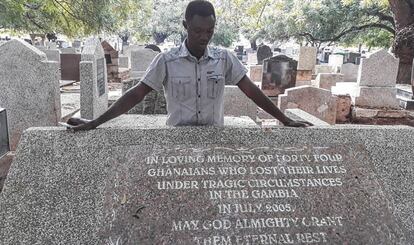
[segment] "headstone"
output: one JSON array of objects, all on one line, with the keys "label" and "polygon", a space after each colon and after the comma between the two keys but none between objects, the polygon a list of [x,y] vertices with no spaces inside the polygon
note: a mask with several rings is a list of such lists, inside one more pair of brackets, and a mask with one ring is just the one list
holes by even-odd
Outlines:
[{"label": "headstone", "polygon": [[257,105],[249,98],[236,86],[225,86],[224,91],[223,100],[224,112],[224,116],[235,116],[233,117],[247,116],[255,121],[257,116]]},{"label": "headstone", "polygon": [[0,46],[0,105],[7,110],[8,121],[9,129],[10,145],[11,150],[15,150],[23,131],[30,127],[41,126],[52,126],[56,125],[60,119],[61,113],[59,86],[60,75],[58,62],[48,61],[44,53],[22,40],[12,40]]},{"label": "headstone", "polygon": [[334,72],[334,68],[332,66],[328,65],[316,65],[315,68],[315,73],[316,75],[320,73],[332,73]]},{"label": "headstone", "polygon": [[[414,144],[414,130],[409,127],[380,127],[318,128],[302,130],[291,128],[276,128],[266,131],[255,128],[227,127],[199,127],[159,128],[155,118],[137,117],[123,122],[124,128],[113,124],[85,133],[74,134],[64,130],[41,128],[27,131],[21,149],[15,159],[0,200],[1,226],[0,240],[3,245],[20,244],[257,244],[414,244],[414,233],[412,218],[414,175],[411,163]],[[134,126],[134,122],[152,124],[146,127]]]},{"label": "headstone", "polygon": [[266,45],[262,45],[261,47],[260,45],[257,51],[257,60],[259,65],[263,64],[263,62],[264,60],[273,56],[273,53],[270,47]]},{"label": "headstone", "polygon": [[61,53],[60,50],[56,49],[48,49],[43,51],[46,55],[48,60],[53,61],[55,61],[59,63],[59,65],[61,61],[60,58]]},{"label": "headstone", "polygon": [[257,53],[253,52],[249,52],[251,53],[247,53],[247,63],[249,64],[256,65],[258,64]]},{"label": "headstone", "polygon": [[250,73],[250,77],[251,81],[256,82],[261,82],[262,80],[263,69],[263,65],[253,65],[249,66]]},{"label": "headstone", "polygon": [[276,96],[284,93],[285,89],[295,86],[296,80],[297,65],[297,61],[283,55],[279,55],[264,60],[263,68],[262,87],[263,92],[268,96]]},{"label": "headstone", "polygon": [[74,54],[78,53],[76,48],[64,48],[60,49],[62,54]]},{"label": "headstone", "polygon": [[[0,158],[10,150],[9,141],[8,125],[7,120],[7,113],[6,109],[2,108],[0,108]],[[1,192],[1,188],[0,190]]]},{"label": "headstone", "polygon": [[311,70],[311,71],[315,69],[317,52],[317,48],[315,47],[308,47],[302,46],[304,47],[300,47],[299,54],[298,66],[297,69],[300,70]]},{"label": "headstone", "polygon": [[[139,103],[133,107],[133,108],[128,111],[128,114],[167,114],[167,106],[165,97],[163,92],[160,93],[154,90],[145,96],[144,100]],[[129,79],[122,82],[123,86],[122,87],[122,94],[126,93],[128,90],[134,86],[139,83],[140,79]]]},{"label": "headstone", "polygon": [[131,78],[141,78],[141,77],[149,66],[154,58],[157,56],[158,52],[156,52],[150,49],[139,49],[141,50],[132,51],[131,54],[131,70],[130,74]]},{"label": "headstone", "polygon": [[126,69],[130,68],[129,65],[129,57],[121,55],[120,57],[119,55],[119,67],[122,68],[128,68]]},{"label": "headstone", "polygon": [[331,90],[332,87],[335,86],[337,82],[343,82],[344,80],[344,76],[343,74],[333,73],[319,73],[316,78],[315,83],[316,83],[316,87],[324,89]]},{"label": "headstone", "polygon": [[339,54],[331,54],[333,55],[329,55],[329,60],[328,64],[331,66],[336,67],[341,67],[344,62],[344,56]]},{"label": "headstone", "polygon": [[396,79],[398,72],[399,62],[397,58],[396,58],[386,50],[383,49],[373,53],[368,57],[362,60],[360,67],[360,71],[358,75],[358,85],[363,86],[378,87],[395,87],[396,83]]},{"label": "headstone", "polygon": [[359,69],[357,85],[358,84],[359,95],[355,99],[355,105],[359,106],[376,108],[381,107],[399,109],[399,102],[397,98],[397,88],[395,88],[398,71],[398,60],[384,49],[383,49],[371,54],[368,58],[363,59]]},{"label": "headstone", "polygon": [[359,67],[359,66],[352,63],[345,63],[347,64],[343,64],[341,68],[341,72],[344,76],[344,82],[357,82]]},{"label": "headstone", "polygon": [[359,58],[362,56],[360,55],[362,54],[358,53],[351,52],[347,54],[347,58],[346,63],[350,63],[355,64],[357,63],[357,58]]},{"label": "headstone", "polygon": [[76,49],[82,48],[81,47],[81,41],[79,40],[74,40],[76,41],[72,42],[72,47]]},{"label": "headstone", "polygon": [[108,82],[121,82],[121,80],[119,76],[119,60],[118,51],[111,46],[107,41],[103,41],[102,44],[105,54],[106,65],[107,69]]},{"label": "headstone", "polygon": [[285,51],[285,55],[291,58],[293,57],[294,53],[294,48],[292,47],[286,47]]},{"label": "headstone", "polygon": [[95,119],[105,112],[108,106],[108,91],[106,66],[104,50],[99,40],[97,39],[84,46],[81,57],[80,70],[81,110],[81,117],[87,119]]},{"label": "headstone", "polygon": [[284,94],[278,97],[278,107],[282,112],[286,109],[291,109],[298,108],[328,123],[332,125],[335,124],[336,119],[337,101],[337,97],[332,95],[330,91],[325,89],[316,88],[311,86],[303,86],[287,89]]},{"label": "headstone", "polygon": [[79,66],[81,59],[81,54],[65,54],[61,53],[60,56],[60,60],[61,60],[60,64],[61,72],[61,80],[67,80],[80,81],[80,70]]}]

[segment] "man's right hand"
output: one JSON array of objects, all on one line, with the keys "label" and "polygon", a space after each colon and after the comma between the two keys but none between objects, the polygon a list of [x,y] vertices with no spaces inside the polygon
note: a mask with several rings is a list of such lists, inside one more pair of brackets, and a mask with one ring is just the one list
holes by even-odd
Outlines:
[{"label": "man's right hand", "polygon": [[74,126],[69,129],[75,131],[88,130],[95,129],[98,125],[95,120],[91,120],[80,118],[70,118],[67,122],[67,124]]}]

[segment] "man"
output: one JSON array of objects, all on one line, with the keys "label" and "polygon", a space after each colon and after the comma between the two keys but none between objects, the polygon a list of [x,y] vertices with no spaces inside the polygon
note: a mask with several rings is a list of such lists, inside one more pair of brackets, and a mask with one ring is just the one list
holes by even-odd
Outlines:
[{"label": "man", "polygon": [[175,126],[192,125],[223,125],[223,93],[225,84],[236,85],[251,99],[260,107],[280,121],[286,126],[301,127],[309,126],[304,122],[294,121],[285,116],[251,81],[246,75],[247,70],[234,55],[226,50],[209,47],[208,45],[213,35],[216,21],[215,11],[213,6],[209,1],[196,0],[189,3],[186,10],[183,24],[188,34],[187,38],[179,48],[165,53],[161,53],[154,59],[140,83],[128,91],[118,100],[102,115],[96,119],[91,121],[70,119],[68,124],[76,125],[73,130],[89,130],[128,111],[145,97],[152,90],[161,91],[164,87],[168,114],[167,125]]}]

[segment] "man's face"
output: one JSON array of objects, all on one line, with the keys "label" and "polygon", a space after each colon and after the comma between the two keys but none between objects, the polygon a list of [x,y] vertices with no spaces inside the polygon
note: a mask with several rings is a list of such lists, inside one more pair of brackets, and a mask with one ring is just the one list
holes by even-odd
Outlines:
[{"label": "man's face", "polygon": [[184,21],[184,26],[187,30],[188,35],[187,40],[189,47],[193,48],[199,51],[204,51],[208,44],[214,33],[215,21],[215,17],[212,15],[205,17],[196,15],[189,21]]}]

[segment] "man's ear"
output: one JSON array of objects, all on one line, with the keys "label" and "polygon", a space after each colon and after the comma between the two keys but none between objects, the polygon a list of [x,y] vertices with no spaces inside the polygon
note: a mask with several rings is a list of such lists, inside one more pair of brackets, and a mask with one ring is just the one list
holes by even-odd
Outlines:
[{"label": "man's ear", "polygon": [[188,25],[187,24],[186,20],[183,20],[182,23],[185,29],[187,30]]}]

